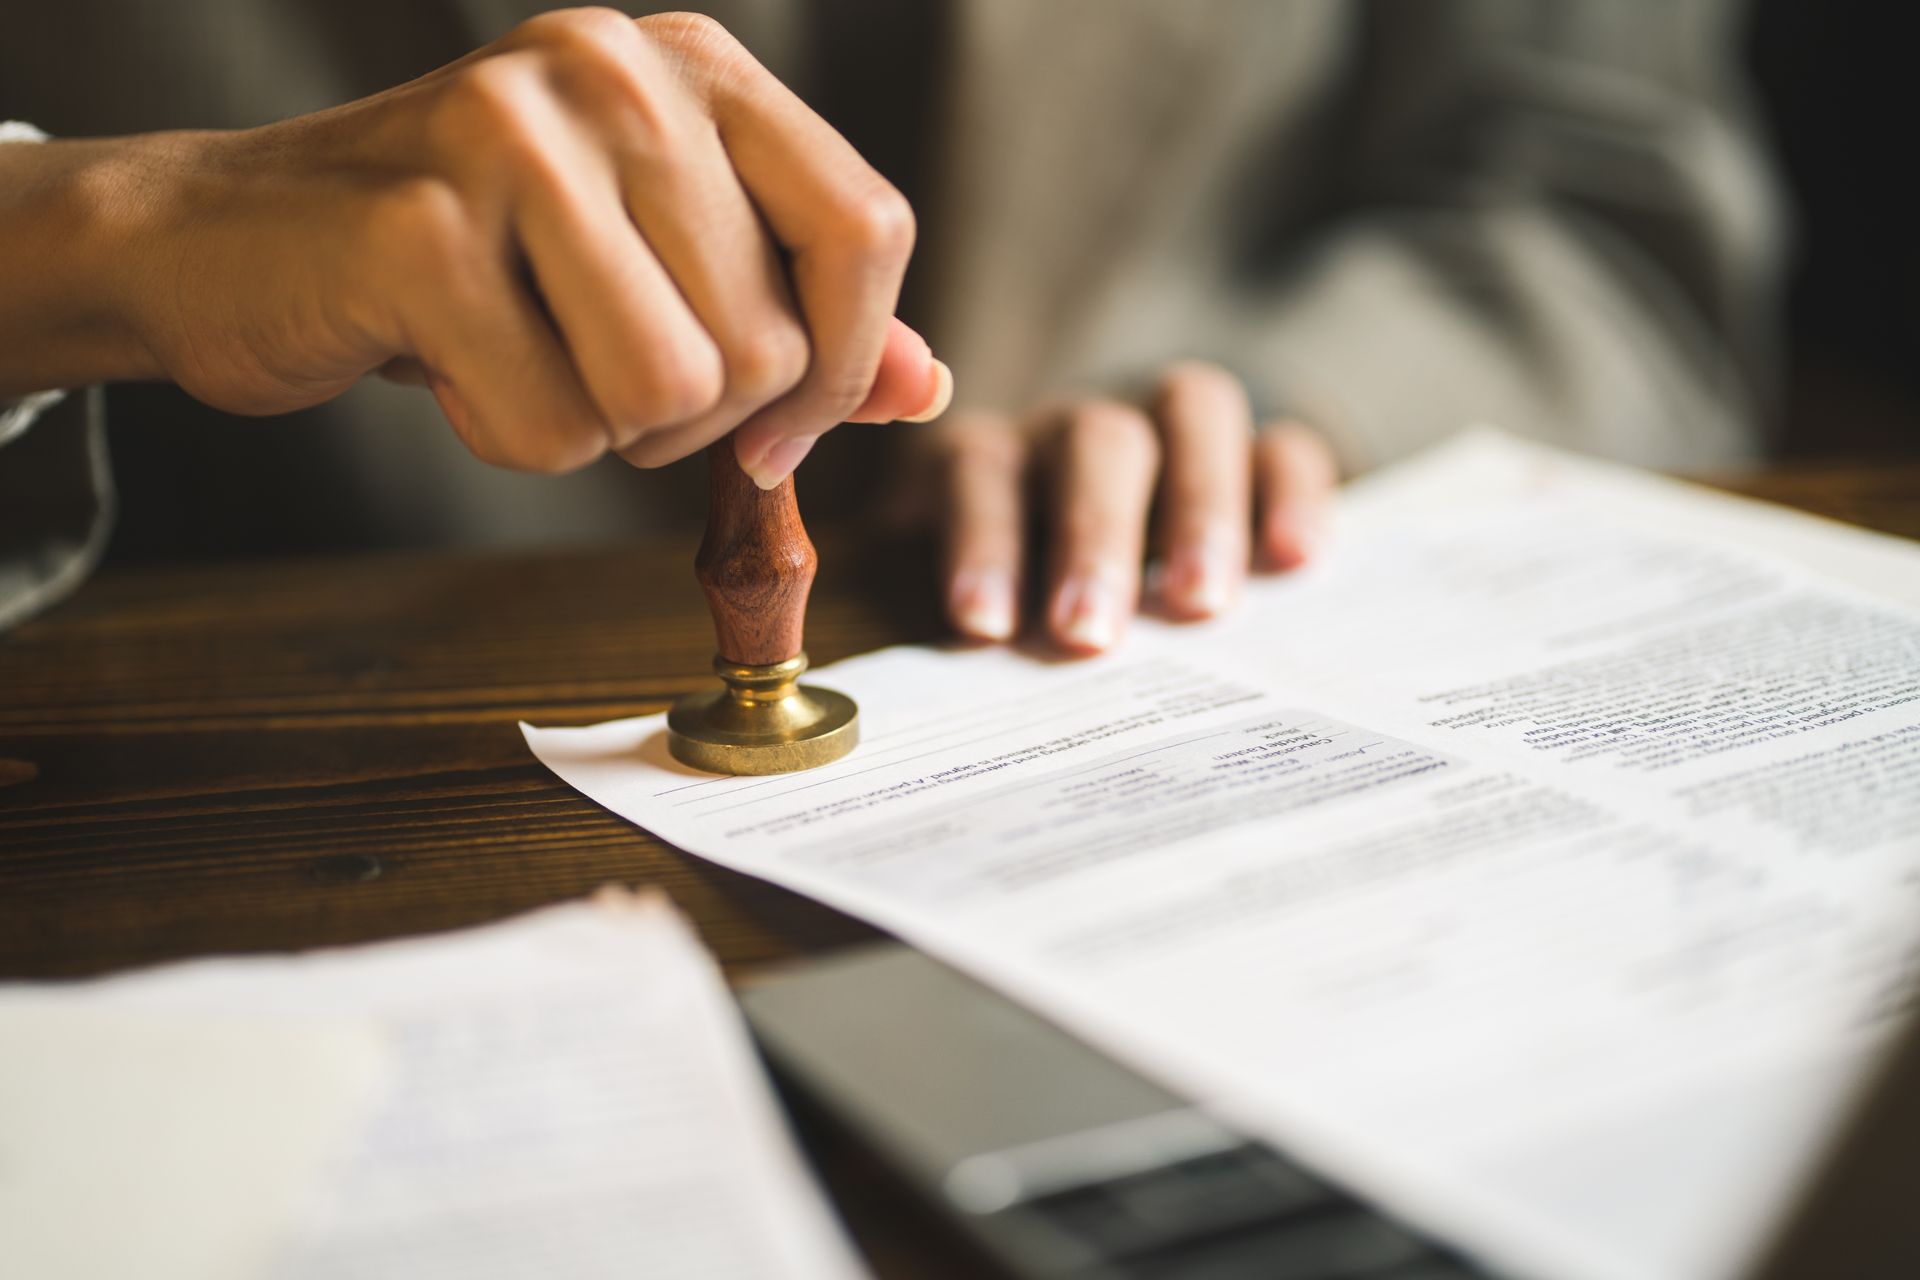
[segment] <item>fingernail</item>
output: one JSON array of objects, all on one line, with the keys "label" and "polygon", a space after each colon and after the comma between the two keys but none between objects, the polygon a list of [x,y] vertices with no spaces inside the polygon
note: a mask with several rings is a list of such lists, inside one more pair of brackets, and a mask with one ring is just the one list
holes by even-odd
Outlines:
[{"label": "fingernail", "polygon": [[1118,593],[1103,579],[1089,575],[1077,575],[1064,582],[1055,601],[1054,615],[1056,632],[1067,645],[1080,650],[1099,651],[1111,648],[1118,640],[1122,623]]},{"label": "fingernail", "polygon": [[758,487],[764,490],[772,490],[794,473],[820,437],[815,435],[782,439],[773,444],[755,464],[742,464],[743,468]]},{"label": "fingernail", "polygon": [[954,382],[950,367],[936,358],[933,362],[935,390],[926,407],[917,414],[905,417],[902,421],[913,423],[923,423],[931,421],[945,412],[951,403],[954,390]]},{"label": "fingernail", "polygon": [[1164,576],[1163,598],[1176,609],[1193,617],[1210,617],[1226,612],[1233,605],[1243,566],[1244,550],[1235,547],[1228,538],[1215,535],[1176,549],[1170,557]]},{"label": "fingernail", "polygon": [[968,635],[987,640],[1005,640],[1013,635],[1016,623],[1015,594],[1011,575],[996,570],[967,570],[956,575],[951,594],[953,616],[958,627]]},{"label": "fingernail", "polygon": [[1324,535],[1325,518],[1321,513],[1279,510],[1268,518],[1266,539],[1269,556],[1276,568],[1291,569],[1304,564],[1316,555]]}]

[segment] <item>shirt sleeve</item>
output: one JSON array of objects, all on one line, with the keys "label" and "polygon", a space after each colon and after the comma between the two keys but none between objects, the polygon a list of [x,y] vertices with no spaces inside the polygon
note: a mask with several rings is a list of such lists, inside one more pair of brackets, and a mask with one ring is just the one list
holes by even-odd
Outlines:
[{"label": "shirt sleeve", "polygon": [[1771,398],[1774,302],[1784,239],[1781,204],[1756,137],[1735,63],[1737,6],[1715,0],[1620,6],[1611,1],[1522,7],[1464,0],[1436,0],[1426,5],[1372,5],[1367,57],[1350,113],[1336,199],[1306,248],[1236,299],[1241,347],[1231,358],[1272,399],[1317,420],[1355,469],[1392,458],[1474,422],[1488,422],[1576,448],[1673,468],[1713,464],[1756,451]]},{"label": "shirt sleeve", "polygon": [[114,490],[107,452],[102,388],[92,387],[77,391],[46,411],[32,429],[0,450],[0,632],[17,625],[59,601],[82,583],[106,549],[113,522]]},{"label": "shirt sleeve", "polygon": [[[76,392],[53,390],[0,402],[0,632],[51,606],[81,583],[103,554],[112,527],[113,485],[107,458],[102,390],[96,386]],[[44,141],[46,135],[22,122],[0,122],[0,144]]]}]

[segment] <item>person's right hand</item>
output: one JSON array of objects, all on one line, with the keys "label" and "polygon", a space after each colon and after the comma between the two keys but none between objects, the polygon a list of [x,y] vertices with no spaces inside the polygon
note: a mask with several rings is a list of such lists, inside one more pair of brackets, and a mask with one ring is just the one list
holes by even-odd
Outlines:
[{"label": "person's right hand", "polygon": [[537,472],[567,472],[612,450],[641,467],[681,458],[735,428],[739,460],[764,488],[791,473],[817,436],[837,423],[926,416],[944,406],[951,375],[892,313],[915,233],[910,206],[857,152],[711,20],[686,13],[634,20],[609,9],[548,12],[466,58],[393,90],[328,111],[238,133],[162,133],[132,138],[97,168],[125,236],[122,307],[154,368],[206,403],[240,413],[278,413],[326,400],[372,370],[427,381],[462,440],[485,461]]}]

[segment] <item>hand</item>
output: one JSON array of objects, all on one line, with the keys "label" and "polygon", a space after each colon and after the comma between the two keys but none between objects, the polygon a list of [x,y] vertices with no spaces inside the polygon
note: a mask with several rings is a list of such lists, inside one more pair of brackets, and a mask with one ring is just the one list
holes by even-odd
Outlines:
[{"label": "hand", "polygon": [[936,408],[951,380],[920,339],[891,315],[915,233],[910,207],[851,147],[709,19],[680,13],[635,21],[609,9],[545,13],[470,56],[410,83],[343,107],[257,129],[6,149],[68,164],[88,212],[84,238],[116,256],[110,312],[124,319],[140,376],[165,376],[212,405],[241,413],[278,413],[329,399],[371,370],[427,382],[465,444],[489,463],[545,473],[577,469],[611,449],[641,467],[681,458],[736,427],[740,462],[766,488],[790,473],[818,435],[842,420],[886,421]]},{"label": "hand", "polygon": [[1113,647],[1140,603],[1150,517],[1157,500],[1155,604],[1177,619],[1203,619],[1232,607],[1251,562],[1275,570],[1295,567],[1310,559],[1326,529],[1337,478],[1336,460],[1323,438],[1296,422],[1279,421],[1255,430],[1245,392],[1235,378],[1213,365],[1186,362],[1167,370],[1147,411],[1119,402],[1087,399],[1046,406],[1020,420],[982,411],[955,414],[928,429],[918,444],[918,493],[941,517],[948,616],[963,635],[980,640],[1006,640],[1019,629],[1028,493],[1042,495],[1048,548],[1043,614],[1046,634],[1068,653],[1089,654]]}]

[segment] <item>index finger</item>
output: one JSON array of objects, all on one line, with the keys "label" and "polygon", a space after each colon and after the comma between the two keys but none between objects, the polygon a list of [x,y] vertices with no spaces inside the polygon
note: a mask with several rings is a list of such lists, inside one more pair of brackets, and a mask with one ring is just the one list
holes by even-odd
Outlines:
[{"label": "index finger", "polygon": [[[708,83],[709,105],[736,170],[775,237],[790,255],[792,280],[811,340],[812,358],[807,375],[791,393],[755,414],[736,434],[742,464],[763,484],[783,477],[759,474],[755,468],[781,440],[814,438],[856,412],[875,385],[915,232],[913,213],[905,200],[845,139],[751,57],[727,51],[724,67]],[[925,377],[933,378],[930,352]]]}]

